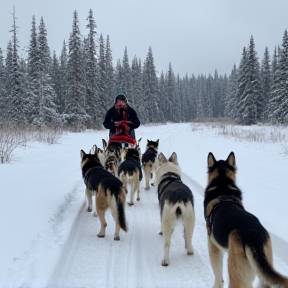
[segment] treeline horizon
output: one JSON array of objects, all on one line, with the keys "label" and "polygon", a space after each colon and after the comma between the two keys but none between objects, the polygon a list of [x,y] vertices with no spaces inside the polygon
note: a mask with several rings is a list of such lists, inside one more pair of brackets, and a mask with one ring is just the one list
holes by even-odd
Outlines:
[{"label": "treeline horizon", "polygon": [[80,31],[77,11],[73,12],[72,30],[68,42],[63,39],[63,47],[60,55],[50,51],[47,39],[47,33],[43,17],[37,25],[34,15],[32,18],[30,40],[26,58],[19,56],[18,30],[15,13],[13,15],[12,35],[4,55],[0,47],[0,123],[16,123],[41,127],[60,126],[80,130],[88,128],[97,129],[101,127],[106,112],[113,104],[117,92],[126,92],[130,106],[135,108],[142,123],[186,122],[200,118],[230,117],[238,124],[249,125],[258,123],[281,124],[288,125],[288,41],[287,30],[284,31],[282,47],[276,45],[272,58],[267,47],[260,63],[255,47],[253,36],[251,36],[248,46],[243,48],[242,58],[238,67],[234,64],[229,75],[218,75],[217,68],[213,75],[194,75],[181,77],[173,71],[171,62],[168,66],[168,71],[157,76],[152,47],[148,48],[145,60],[135,57],[129,62],[127,47],[124,48],[123,59],[118,59],[114,67],[109,35],[104,39],[102,33],[98,34],[96,22],[91,8],[87,18],[87,34],[83,38]]}]

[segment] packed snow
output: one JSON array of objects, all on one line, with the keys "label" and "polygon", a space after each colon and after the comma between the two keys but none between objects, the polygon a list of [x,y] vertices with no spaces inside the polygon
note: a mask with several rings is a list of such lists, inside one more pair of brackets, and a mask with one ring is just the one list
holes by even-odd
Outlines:
[{"label": "packed snow", "polygon": [[[141,183],[140,201],[136,201],[134,206],[126,206],[126,216],[129,227],[128,233],[120,232],[121,241],[113,241],[114,221],[108,209],[106,216],[108,225],[105,239],[97,236],[101,221],[86,210],[85,188],[80,169],[80,148],[88,153],[94,144],[102,149],[102,139],[108,140],[108,131],[88,131],[81,133],[67,133],[60,138],[57,144],[49,145],[33,142],[14,151],[12,163],[0,165],[0,187],[1,191],[0,212],[0,288],[22,287],[37,288],[47,287],[78,288],[82,287],[135,288],[203,288],[212,287],[214,278],[209,259],[207,245],[207,236],[203,212],[203,195],[207,182],[207,155],[211,151],[217,159],[226,159],[231,151],[235,152],[237,168],[237,184],[242,191],[245,209],[257,216],[272,236],[274,266],[280,273],[288,275],[288,249],[287,216],[288,190],[287,177],[288,165],[287,142],[253,141],[246,136],[242,139],[223,133],[223,129],[201,124],[182,123],[153,126],[140,126],[136,131],[136,139],[142,138],[140,146],[143,153],[147,140],[159,140],[159,150],[167,157],[176,151],[181,169],[183,182],[190,187],[194,195],[196,223],[192,240],[194,251],[192,256],[186,254],[181,221],[178,222],[172,236],[170,251],[170,264],[167,268],[160,265],[163,255],[163,237],[158,234],[160,227],[160,217],[156,187],[144,191],[144,178]],[[269,136],[273,127],[238,127],[241,134],[258,130]],[[228,287],[227,265],[224,260],[224,286]]]}]

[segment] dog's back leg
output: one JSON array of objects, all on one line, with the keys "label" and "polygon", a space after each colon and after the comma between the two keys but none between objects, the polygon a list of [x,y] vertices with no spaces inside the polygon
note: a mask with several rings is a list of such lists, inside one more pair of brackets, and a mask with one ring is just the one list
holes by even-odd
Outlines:
[{"label": "dog's back leg", "polygon": [[164,255],[163,259],[161,263],[162,266],[168,266],[170,261],[169,259],[169,255],[171,240],[172,233],[176,223],[176,217],[173,213],[173,211],[171,214],[171,207],[169,207],[165,202],[163,209],[163,211],[161,217],[161,230],[163,234],[164,238]]},{"label": "dog's back leg", "polygon": [[245,251],[242,244],[239,236],[238,235],[237,231],[233,231],[229,236],[228,251],[228,270],[230,281],[229,287],[237,287],[241,288],[252,287],[252,283],[255,277],[255,272],[249,262],[246,256]]},{"label": "dog's back leg", "polygon": [[155,168],[155,163],[152,164],[152,165],[150,177],[151,177],[151,185],[154,186],[155,186],[155,179],[156,181],[155,176],[155,172],[156,166]]},{"label": "dog's back leg", "polygon": [[92,212],[92,196],[93,192],[89,189],[88,190],[87,186],[85,191],[88,203],[87,211],[90,212]]},{"label": "dog's back leg", "polygon": [[102,186],[100,185],[99,184],[98,191],[96,197],[97,198],[96,205],[96,210],[98,214],[101,225],[101,227],[99,233],[96,235],[99,237],[105,237],[105,233],[107,224],[105,217],[105,213],[108,207],[107,197],[106,196]]},{"label": "dog's back leg", "polygon": [[[222,288],[223,286],[223,282],[222,278],[223,268],[222,266],[223,262],[223,253],[216,245],[212,243],[211,239],[209,238],[208,243],[209,251],[209,255],[211,264],[215,279],[214,282],[213,288]],[[212,234],[210,237],[213,237]]]},{"label": "dog's back leg", "polygon": [[135,191],[135,187],[134,183],[131,183],[130,186],[130,202],[127,204],[131,205],[134,205]]},{"label": "dog's back leg", "polygon": [[149,184],[151,176],[151,170],[150,163],[145,163],[144,165],[145,181],[145,190],[149,190],[150,188]]},{"label": "dog's back leg", "polygon": [[139,169],[137,173],[135,173],[134,180],[134,188],[135,190],[133,191],[137,191],[137,196],[136,200],[139,201],[140,201],[140,183],[139,176],[140,172]]},{"label": "dog's back leg", "polygon": [[188,255],[192,255],[194,253],[192,243],[192,238],[195,225],[195,217],[192,205],[191,203],[190,203],[186,205],[186,209],[182,209],[183,217],[184,230],[185,248],[187,249],[187,253]]},{"label": "dog's back leg", "polygon": [[[114,240],[120,240],[120,226],[118,214],[118,207],[116,207],[120,204],[117,205],[118,200],[120,203],[120,199],[116,199],[115,196],[112,196],[110,202],[109,200],[110,204],[111,213],[115,222],[115,229],[114,236]],[[118,196],[119,198],[119,195]]]}]

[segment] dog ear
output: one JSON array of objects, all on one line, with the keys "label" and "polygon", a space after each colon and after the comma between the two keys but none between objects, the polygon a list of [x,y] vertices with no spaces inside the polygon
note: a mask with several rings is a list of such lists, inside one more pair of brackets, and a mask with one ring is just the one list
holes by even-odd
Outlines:
[{"label": "dog ear", "polygon": [[90,148],[89,154],[93,154],[92,155],[95,153],[95,149],[97,149],[97,146],[94,144],[91,149]]},{"label": "dog ear", "polygon": [[80,151],[80,155],[81,159],[87,154],[85,153],[84,150],[81,149]]},{"label": "dog ear", "polygon": [[94,145],[93,148],[94,148],[94,152],[93,155],[98,155],[98,150],[97,145]]},{"label": "dog ear", "polygon": [[159,143],[159,139],[156,140],[157,146],[158,148]]},{"label": "dog ear", "polygon": [[168,161],[174,163],[174,164],[178,164],[177,156],[176,152],[173,152]]},{"label": "dog ear", "polygon": [[139,155],[140,158],[141,155],[141,148],[139,147],[137,147],[137,151]]},{"label": "dog ear", "polygon": [[208,167],[211,168],[216,162],[216,160],[214,156],[210,151],[207,158]]},{"label": "dog ear", "polygon": [[107,143],[105,139],[102,139],[103,150],[105,151],[107,147]]},{"label": "dog ear", "polygon": [[226,158],[226,162],[228,162],[228,164],[234,167],[236,166],[236,161],[234,152],[230,152],[230,153],[227,159]]},{"label": "dog ear", "polygon": [[159,163],[163,163],[168,162],[168,161],[162,152],[160,152],[159,156],[158,154],[158,159]]}]

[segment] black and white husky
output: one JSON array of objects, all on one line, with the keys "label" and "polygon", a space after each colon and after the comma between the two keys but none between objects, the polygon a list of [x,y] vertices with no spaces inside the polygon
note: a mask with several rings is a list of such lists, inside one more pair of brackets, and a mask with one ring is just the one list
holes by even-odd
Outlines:
[{"label": "black and white husky", "polygon": [[[154,178],[155,181],[155,165],[157,157],[158,151],[159,139],[155,141],[149,140],[147,140],[146,149],[145,151],[142,155],[141,160],[144,172],[145,178],[145,189],[148,190],[150,189],[149,180]],[[154,185],[153,180],[151,185]]]},{"label": "black and white husky", "polygon": [[106,210],[110,208],[113,217],[115,221],[115,227],[114,240],[120,240],[120,228],[127,233],[128,230],[125,213],[126,190],[121,181],[109,172],[104,169],[99,159],[97,146],[95,145],[94,154],[86,154],[82,149],[80,151],[82,175],[86,188],[86,194],[88,201],[88,206],[87,211],[92,212],[92,195],[96,193],[95,202],[96,210],[98,214],[101,225],[100,231],[97,236],[100,237],[105,237],[105,233],[107,224],[105,217]]},{"label": "black and white husky", "polygon": [[128,191],[128,184],[130,187],[130,201],[127,203],[130,205],[134,205],[135,192],[137,195],[136,201],[140,201],[140,182],[142,179],[142,172],[140,160],[140,156],[141,152],[139,147],[137,148],[129,148],[125,147],[127,148],[123,148],[121,156],[123,160],[119,166],[118,171],[118,175],[119,179],[123,182],[123,184],[127,191]]},{"label": "black and white husky", "polygon": [[168,161],[161,152],[158,156],[156,164],[156,185],[158,185],[158,197],[160,209],[161,223],[161,230],[160,234],[164,236],[165,241],[164,248],[164,257],[162,261],[162,266],[169,266],[169,252],[172,233],[177,219],[182,218],[184,230],[185,247],[188,255],[193,255],[192,237],[195,224],[194,201],[192,192],[181,180],[181,171],[177,159],[177,155],[174,151]]}]

